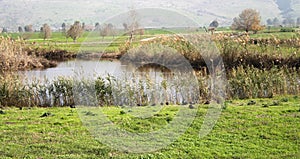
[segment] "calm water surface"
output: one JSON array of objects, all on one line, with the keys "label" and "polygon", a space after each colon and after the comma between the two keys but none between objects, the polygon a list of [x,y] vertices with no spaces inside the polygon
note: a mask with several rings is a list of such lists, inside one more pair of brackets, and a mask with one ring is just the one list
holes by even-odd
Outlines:
[{"label": "calm water surface", "polygon": [[85,60],[77,59],[75,60],[62,62],[58,64],[58,66],[54,68],[50,68],[42,70],[36,70],[20,71],[19,73],[22,78],[29,83],[33,81],[37,80],[42,82],[46,80],[51,81],[58,78],[58,77],[62,77],[77,78],[95,79],[100,76],[105,77],[109,75],[118,76],[123,75],[127,73],[140,72],[145,72],[156,77],[160,77],[165,74],[170,72],[155,68],[150,68],[144,69],[137,68],[131,65],[127,65],[121,64],[120,60]]}]

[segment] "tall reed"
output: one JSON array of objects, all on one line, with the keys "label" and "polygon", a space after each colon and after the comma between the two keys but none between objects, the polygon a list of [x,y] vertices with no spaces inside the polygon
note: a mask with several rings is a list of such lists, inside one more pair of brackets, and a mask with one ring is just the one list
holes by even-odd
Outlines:
[{"label": "tall reed", "polygon": [[[139,106],[159,104],[176,104],[199,103],[205,102],[211,100],[219,101],[218,98],[237,99],[273,97],[275,95],[300,95],[300,74],[299,70],[287,68],[260,69],[252,67],[246,67],[240,66],[227,72],[228,84],[226,88],[226,92],[222,98],[215,95],[223,83],[214,83],[212,75],[205,70],[198,71],[193,75],[187,76],[183,73],[161,75],[153,79],[149,74],[129,74],[119,77],[108,76],[104,78],[100,77],[94,80],[89,79],[58,78],[55,80],[42,83],[38,82],[33,82],[27,85],[23,81],[19,80],[17,76],[9,74],[1,77],[0,86],[0,102],[1,106],[16,106],[20,107],[33,106],[40,106],[44,107],[55,106],[87,105],[92,106],[116,105],[123,106]],[[191,81],[191,76],[195,77],[195,81]]]}]

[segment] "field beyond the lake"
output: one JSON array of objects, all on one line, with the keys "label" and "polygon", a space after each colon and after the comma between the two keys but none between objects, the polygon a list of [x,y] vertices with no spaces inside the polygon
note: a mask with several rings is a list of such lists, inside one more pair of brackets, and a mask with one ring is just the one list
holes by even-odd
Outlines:
[{"label": "field beyond the lake", "polygon": [[[194,121],[184,134],[174,142],[161,150],[155,152],[142,154],[134,154],[117,151],[105,145],[94,139],[88,130],[83,126],[76,109],[66,108],[28,108],[21,110],[18,108],[6,108],[1,111],[0,118],[0,158],[300,158],[300,138],[300,99],[297,95],[287,97],[275,97],[271,99],[239,100],[234,100],[226,102],[226,106],[212,132],[203,138],[199,138],[199,132],[208,109],[208,105],[197,105],[198,111]],[[177,108],[187,106],[165,106],[162,110],[158,112],[152,117],[148,119],[136,119],[120,107],[104,107],[100,109],[117,125],[129,131],[136,132],[146,132],[150,129],[155,129],[163,126],[173,119],[177,112]],[[94,115],[86,112],[85,116]]]}]

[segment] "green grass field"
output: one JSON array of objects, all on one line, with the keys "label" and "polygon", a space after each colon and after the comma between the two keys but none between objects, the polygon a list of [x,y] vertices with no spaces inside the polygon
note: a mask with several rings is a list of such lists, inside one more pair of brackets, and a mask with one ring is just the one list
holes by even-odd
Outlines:
[{"label": "green grass field", "polygon": [[298,34],[295,32],[266,32],[268,31],[265,32],[251,35],[252,38],[268,38],[275,37],[281,39],[288,39],[293,38],[299,34],[298,32]]},{"label": "green grass field", "polygon": [[[76,109],[66,108],[33,108],[20,110],[16,108],[5,108],[0,115],[0,158],[296,158],[300,158],[300,98],[296,96],[290,96],[288,97],[276,97],[272,99],[235,100],[226,102],[226,109],[224,109],[217,123],[210,134],[201,139],[198,137],[201,126],[208,107],[205,105],[199,105],[197,116],[192,124],[180,138],[170,145],[158,151],[139,154],[135,154],[117,151],[95,140],[82,124]],[[157,129],[167,124],[175,116],[179,106],[167,106],[152,117],[147,119],[141,119],[132,117],[125,111],[118,107],[109,107],[101,108],[113,122],[123,128],[133,132],[145,132],[150,131],[150,128]],[[46,112],[52,113],[47,117],[39,117]],[[86,112],[86,116],[91,115]]]},{"label": "green grass field", "polygon": [[[93,32],[85,32],[75,43],[71,38],[67,39],[62,32],[53,32],[51,38],[46,40],[42,39],[39,32],[31,33],[30,38],[26,42],[29,47],[34,48],[38,48],[48,50],[65,50],[72,53],[99,53],[103,52],[110,53],[115,53],[119,52],[119,48],[129,39],[129,35],[124,34],[124,31],[118,30],[116,36],[109,36],[101,37],[99,32],[91,31]],[[144,35],[136,35],[133,41],[133,45],[139,45],[140,40],[157,36],[158,35],[178,34],[182,34],[205,33],[204,28],[170,28],[172,29],[165,28],[160,29],[146,29]],[[270,30],[266,29],[261,31],[257,34],[252,34],[250,38],[258,38],[262,39],[266,38],[275,37],[281,39],[288,39],[300,36],[294,32],[280,32],[280,28],[271,28]],[[218,28],[216,33],[229,33],[233,31],[226,27]],[[2,35],[11,37],[15,39],[22,35],[19,33],[9,33],[7,34],[2,34]],[[290,47],[283,47],[280,49],[290,49]],[[259,47],[255,46],[254,49],[262,49]],[[289,55],[291,51],[284,51]],[[294,29],[297,30],[297,28]]]},{"label": "green grass field", "polygon": [[[73,53],[84,52],[95,53],[104,51],[109,53],[114,52],[118,52],[120,45],[124,44],[129,38],[129,36],[125,35],[123,31],[118,31],[117,35],[113,37],[114,36],[109,36],[101,37],[99,32],[86,32],[79,38],[78,38],[77,42],[73,42],[72,38],[67,39],[62,32],[53,32],[51,38],[44,41],[40,36],[40,32],[30,33],[32,34],[28,40],[26,40],[28,45],[32,47],[37,47],[51,50],[56,49],[66,50]],[[183,28],[174,28],[170,29],[164,28],[162,29],[146,29],[144,35],[140,36],[141,35],[136,35],[134,39],[134,43],[138,44],[140,40],[153,37],[158,35],[177,34],[205,33],[203,28],[189,28],[191,29]],[[276,37],[280,39],[288,39],[297,36],[297,33],[293,32],[280,32],[280,28],[271,28],[270,30],[264,29],[266,30],[261,31],[257,34],[252,34],[251,37],[254,38],[265,38]],[[5,33],[4,36],[9,36],[15,39],[22,34],[16,33]],[[227,28],[221,28],[223,27],[217,29],[217,33],[220,32],[234,32]]]},{"label": "green grass field", "polygon": [[[66,50],[70,52],[76,53],[81,52],[103,52],[101,51],[110,52],[118,52],[119,46],[125,43],[129,38],[129,36],[124,34],[123,32],[119,32],[116,36],[109,36],[101,37],[99,32],[86,32],[75,42],[70,38],[66,39],[66,38],[62,32],[53,32],[50,39],[43,40],[40,36],[40,32],[33,32],[35,33],[30,33],[31,35],[29,39],[25,42],[31,47],[37,47],[51,50],[56,49]],[[169,34],[175,33],[170,31],[157,29],[146,30],[145,35],[136,35],[133,43],[138,43],[142,39],[149,38],[159,34],[164,34],[171,33]],[[8,36],[14,39],[18,39],[17,38],[22,35],[18,33],[10,33],[6,34],[1,34],[4,36]],[[181,30],[176,30],[179,31]]]}]

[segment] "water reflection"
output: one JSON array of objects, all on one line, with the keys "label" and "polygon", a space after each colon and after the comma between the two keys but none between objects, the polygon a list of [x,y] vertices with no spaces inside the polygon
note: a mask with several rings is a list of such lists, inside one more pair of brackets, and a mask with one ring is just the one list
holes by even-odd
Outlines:
[{"label": "water reflection", "polygon": [[[193,73],[193,71],[187,72],[171,69],[163,66],[152,64],[142,64],[137,66],[130,64],[123,64],[119,61],[115,60],[78,60],[62,62],[55,68],[51,68],[43,70],[20,71],[19,73],[28,84],[33,83],[37,83],[37,80],[42,85],[33,90],[38,95],[37,99],[38,103],[50,105],[66,105],[66,103],[73,103],[81,105],[96,105],[100,103],[100,105],[110,104],[124,106],[133,106],[156,105],[162,103],[172,103],[176,104],[189,103],[197,103],[199,96],[199,92],[196,78]],[[71,79],[71,80],[62,80],[57,78],[64,77]],[[104,85],[100,83],[102,79],[104,81]],[[80,79],[78,80],[72,80],[73,79]],[[98,77],[101,77],[99,81]]]},{"label": "water reflection", "polygon": [[111,74],[115,72],[122,72],[129,68],[124,66],[118,61],[116,60],[113,61],[109,60],[84,60],[76,59],[78,60],[67,61],[59,63],[57,67],[53,68],[50,68],[42,70],[36,70],[20,71],[19,73],[23,79],[27,80],[29,83],[32,81],[38,80],[42,82],[46,80],[51,81],[58,78],[59,77],[67,77],[72,78],[76,76],[78,77],[79,76],[87,78],[95,78],[99,76],[107,76],[107,74]]},{"label": "water reflection", "polygon": [[129,74],[135,74],[141,76],[149,76],[160,81],[164,78],[170,78],[173,73],[174,75],[174,70],[170,70],[169,68],[162,66],[158,65],[150,64],[143,65],[137,68],[130,64],[123,64],[118,60],[85,60],[77,59],[70,61],[65,61],[58,64],[58,66],[54,68],[50,68],[42,70],[34,70],[20,71],[19,74],[26,82],[30,83],[33,81],[39,81],[42,83],[46,81],[52,81],[60,77],[76,78],[95,79],[98,77],[105,77],[111,75],[117,77],[121,77],[125,76]]}]

